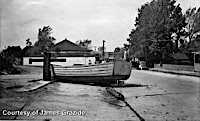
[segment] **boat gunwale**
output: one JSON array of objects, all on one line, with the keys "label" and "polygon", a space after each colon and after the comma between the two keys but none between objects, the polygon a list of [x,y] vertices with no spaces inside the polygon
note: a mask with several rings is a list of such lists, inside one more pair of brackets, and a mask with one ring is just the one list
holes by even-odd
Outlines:
[{"label": "boat gunwale", "polygon": [[114,62],[107,62],[109,63],[105,63],[101,64],[103,63],[99,64],[85,65],[75,65],[69,66],[65,66],[53,64],[50,65],[64,68],[74,68],[87,67],[92,67],[106,65],[112,65],[110,64],[114,65]]}]

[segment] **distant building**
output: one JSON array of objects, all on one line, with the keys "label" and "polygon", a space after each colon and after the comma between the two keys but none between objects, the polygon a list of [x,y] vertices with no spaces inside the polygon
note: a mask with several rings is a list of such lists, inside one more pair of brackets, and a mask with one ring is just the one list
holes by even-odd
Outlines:
[{"label": "distant building", "polygon": [[[90,50],[81,47],[70,41],[66,39],[54,45],[50,50],[50,51],[55,53],[51,54],[51,58],[52,64],[61,65],[71,66],[72,65],[87,65],[90,63],[94,64],[95,63],[95,59],[94,55],[90,53]],[[28,46],[23,49],[23,65],[30,65],[39,66],[43,65],[43,57],[42,53],[38,54],[33,52],[34,51],[34,47],[32,46]]]},{"label": "distant building", "polygon": [[105,53],[106,57],[104,57],[110,61],[118,60],[122,60],[123,58],[123,52],[107,52]]},{"label": "distant building", "polygon": [[166,57],[163,58],[164,63],[163,61],[163,63],[170,64],[189,64],[190,62],[189,58],[186,54],[182,53],[173,53],[175,54],[171,54]]},{"label": "distant building", "polygon": [[198,52],[192,52],[194,55],[194,71],[200,72],[200,51],[196,51]]}]

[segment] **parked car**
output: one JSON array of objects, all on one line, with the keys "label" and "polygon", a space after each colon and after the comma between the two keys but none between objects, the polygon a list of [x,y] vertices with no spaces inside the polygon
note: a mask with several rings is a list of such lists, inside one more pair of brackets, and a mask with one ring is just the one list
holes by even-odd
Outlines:
[{"label": "parked car", "polygon": [[139,66],[137,67],[141,70],[147,70],[150,69],[146,66],[146,62],[144,61],[139,61]]},{"label": "parked car", "polygon": [[131,61],[132,65],[132,67],[136,68],[137,70],[139,67],[139,63],[134,61]]}]

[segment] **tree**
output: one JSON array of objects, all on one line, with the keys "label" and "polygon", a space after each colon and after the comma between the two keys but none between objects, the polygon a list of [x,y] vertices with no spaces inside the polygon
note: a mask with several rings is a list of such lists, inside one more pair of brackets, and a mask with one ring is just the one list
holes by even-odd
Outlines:
[{"label": "tree", "polygon": [[30,42],[30,38],[26,39],[26,46],[31,46],[32,44],[32,42]]},{"label": "tree", "polygon": [[120,47],[116,47],[114,51],[115,52],[120,52]]},{"label": "tree", "polygon": [[55,38],[51,36],[52,32],[53,29],[49,26],[44,26],[42,30],[40,27],[38,35],[38,41],[35,42],[34,46],[34,50],[36,54],[40,54],[42,52],[50,50],[51,46],[52,48],[54,44],[55,39],[56,40]]},{"label": "tree", "polygon": [[142,48],[141,39],[140,41],[141,35],[138,33],[140,32],[135,29],[132,29],[131,33],[129,35],[129,39],[127,41],[131,43],[131,46],[129,48],[130,52],[130,56],[131,55],[138,57],[143,55]]},{"label": "tree", "polygon": [[181,11],[183,10],[180,8],[180,4],[179,4],[173,9],[172,13],[174,13],[170,15],[171,20],[170,29],[171,27],[170,31],[176,35],[175,42],[175,50],[173,51],[177,52],[179,47],[178,46],[179,41],[181,44],[182,39],[181,38],[182,36],[186,36],[187,33],[186,32],[184,28],[186,25],[187,25],[185,16],[183,15]]},{"label": "tree", "polygon": [[[135,29],[132,29],[132,30],[129,36],[131,45],[130,49],[131,51],[136,50],[140,50],[135,52],[135,54],[138,53],[142,54],[142,55],[147,57],[149,53],[154,53],[152,54],[160,55],[160,59],[162,56],[171,52],[173,44],[172,43],[172,34],[175,33],[178,35],[181,35],[183,31],[183,27],[186,25],[185,22],[184,16],[182,14],[181,9],[179,5],[175,5],[176,1],[174,0],[154,0],[149,3],[147,3],[141,6],[142,7],[138,9],[138,15],[135,20],[136,24],[135,25]],[[179,40],[179,38],[176,39]],[[132,47],[134,46],[135,48]]]},{"label": "tree", "polygon": [[193,62],[193,54],[191,54],[191,52],[198,51],[200,51],[200,8],[196,9],[197,8],[188,8],[190,9],[186,10],[185,16],[186,20],[185,20],[187,24],[185,27],[186,35],[185,37],[187,37],[189,41],[186,41],[186,40],[181,43],[179,44],[181,44],[180,48],[180,52],[187,54],[187,55],[190,59],[191,62]]},{"label": "tree", "polygon": [[84,48],[91,49],[90,46],[92,42],[92,40],[86,39],[82,40],[80,40],[76,41],[76,44]]},{"label": "tree", "polygon": [[185,14],[187,26],[185,27],[188,35],[189,41],[189,43],[197,37],[196,35],[200,30],[200,6],[197,11],[196,8],[189,8],[188,11],[187,9]]},{"label": "tree", "polygon": [[124,47],[116,47],[114,51],[115,52],[123,52],[128,50],[129,46],[126,44],[124,44]]},{"label": "tree", "polygon": [[1,51],[0,56],[0,71],[5,71],[10,74],[11,73],[15,73],[16,71],[15,65],[17,64],[17,59],[20,58],[21,58],[21,50],[20,46],[8,46],[7,48]]}]

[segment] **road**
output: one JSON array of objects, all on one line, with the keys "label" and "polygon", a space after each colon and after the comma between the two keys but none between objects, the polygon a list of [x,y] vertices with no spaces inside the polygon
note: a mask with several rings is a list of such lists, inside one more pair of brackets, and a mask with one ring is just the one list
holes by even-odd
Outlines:
[{"label": "road", "polygon": [[[30,115],[24,114],[16,116],[10,117],[13,119],[39,119],[44,120],[46,119],[58,121],[67,120],[134,120],[138,121],[142,118],[147,121],[164,120],[200,120],[199,112],[200,114],[200,80],[198,77],[194,77],[175,75],[156,72],[147,71],[139,70],[132,70],[131,76],[126,82],[125,87],[114,87],[114,89],[124,95],[126,102],[118,100],[109,93],[106,90],[104,86],[85,84],[73,84],[60,82],[56,82],[45,87],[35,92],[24,94],[21,96],[18,95],[19,100],[15,100],[15,104],[19,103],[21,99],[22,100],[27,100],[16,109],[23,111],[30,111]],[[8,111],[3,112],[8,114],[9,108]]]},{"label": "road", "polygon": [[[127,102],[131,103],[130,104],[144,119],[149,120],[200,120],[200,80],[198,77],[194,77],[175,75],[156,72],[147,71],[143,71],[133,70],[132,73],[131,78],[126,82],[129,83],[142,85],[134,88],[123,88],[115,89],[122,93],[127,98]],[[143,86],[146,85],[148,86]]]}]

